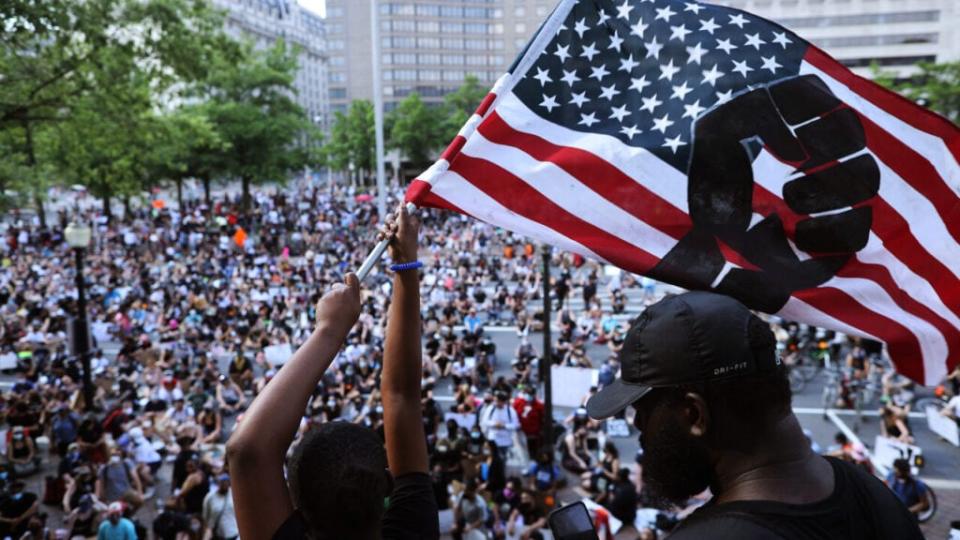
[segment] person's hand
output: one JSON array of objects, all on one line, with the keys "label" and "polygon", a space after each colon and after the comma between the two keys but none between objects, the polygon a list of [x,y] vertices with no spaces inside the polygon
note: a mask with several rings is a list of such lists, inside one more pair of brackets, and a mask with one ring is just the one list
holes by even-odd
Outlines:
[{"label": "person's hand", "polygon": [[408,212],[406,204],[401,203],[396,213],[387,217],[386,222],[378,237],[379,239],[390,238],[389,253],[392,260],[395,264],[417,261],[418,251],[418,238],[420,222],[414,212]]},{"label": "person's hand", "polygon": [[[872,222],[871,199],[879,192],[880,172],[874,157],[862,151],[867,143],[864,129],[855,111],[840,101],[818,77],[807,74],[750,91],[700,117],[695,124],[694,148],[688,170],[688,208],[693,227],[649,274],[653,277],[692,289],[713,290],[736,297],[751,308],[774,313],[784,305],[792,292],[817,286],[829,280],[857,252],[866,246]],[[763,149],[793,170],[780,192],[765,198],[763,188],[754,183],[753,162]],[[720,247],[725,243],[756,268],[735,268],[722,275],[727,263]],[[764,219],[754,225],[754,213],[764,215]],[[781,197],[786,207],[777,204]]]},{"label": "person's hand", "polygon": [[331,325],[341,330],[345,333],[352,327],[359,317],[361,306],[359,281],[353,273],[347,273],[344,283],[335,284],[318,300],[316,308],[316,323],[318,327],[322,325]]}]

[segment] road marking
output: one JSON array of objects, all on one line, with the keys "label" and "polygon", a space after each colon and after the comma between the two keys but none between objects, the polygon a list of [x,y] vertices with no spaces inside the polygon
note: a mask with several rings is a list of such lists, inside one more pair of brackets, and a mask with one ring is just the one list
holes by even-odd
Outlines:
[{"label": "road marking", "polygon": [[[825,414],[825,409],[821,408],[794,407],[793,410],[795,414],[814,414],[821,415]],[[858,413],[854,410],[842,409],[827,409],[826,411],[832,412],[837,415],[848,416],[854,416]],[[865,417],[879,417],[880,415],[879,411],[873,410],[863,410],[860,414]],[[908,414],[910,418],[926,418],[925,413],[916,412],[912,412]]]}]

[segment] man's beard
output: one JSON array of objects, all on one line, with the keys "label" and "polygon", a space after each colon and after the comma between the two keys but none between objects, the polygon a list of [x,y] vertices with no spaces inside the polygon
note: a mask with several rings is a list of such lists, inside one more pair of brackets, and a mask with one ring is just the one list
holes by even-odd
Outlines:
[{"label": "man's beard", "polygon": [[705,444],[699,439],[692,436],[677,424],[669,424],[662,427],[659,431],[641,436],[643,455],[641,463],[643,485],[652,505],[663,509],[684,504],[688,499],[708,488],[712,474],[712,469]]}]

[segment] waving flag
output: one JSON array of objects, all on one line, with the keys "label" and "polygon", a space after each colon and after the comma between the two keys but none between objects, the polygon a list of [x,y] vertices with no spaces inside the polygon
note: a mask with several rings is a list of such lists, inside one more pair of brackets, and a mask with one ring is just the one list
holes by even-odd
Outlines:
[{"label": "waving flag", "polygon": [[509,72],[498,82],[438,161],[411,184],[406,199],[420,205],[457,211],[580,254],[687,288],[713,290],[735,296],[752,308],[810,324],[884,341],[900,372],[928,384],[937,383],[960,358],[960,135],[952,123],[854,74],[814,46],[776,24],[735,9],[677,0],[562,0]]}]

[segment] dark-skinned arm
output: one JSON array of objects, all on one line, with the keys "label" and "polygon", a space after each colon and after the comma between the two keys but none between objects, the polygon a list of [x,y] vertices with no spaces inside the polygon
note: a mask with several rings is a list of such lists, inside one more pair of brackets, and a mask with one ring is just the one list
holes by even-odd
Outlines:
[{"label": "dark-skinned arm", "polygon": [[[391,305],[389,307],[381,385],[382,402],[387,455],[390,471],[396,477],[415,472],[427,473],[429,468],[425,437],[421,417],[421,391],[420,384],[422,371],[420,303],[418,271],[406,270],[397,273],[394,279]],[[398,263],[415,261],[417,257],[417,242],[419,223],[416,217],[401,207],[396,220],[388,220],[387,232],[391,237],[390,250],[391,258]]]},{"label": "dark-skinned arm", "polygon": [[294,510],[283,472],[285,456],[298,428],[309,398],[334,358],[359,315],[360,307],[359,282],[354,274],[347,274],[345,284],[337,284],[317,302],[317,328],[253,402],[227,444],[227,454],[232,480],[232,490],[240,536],[246,540],[269,540]]}]

